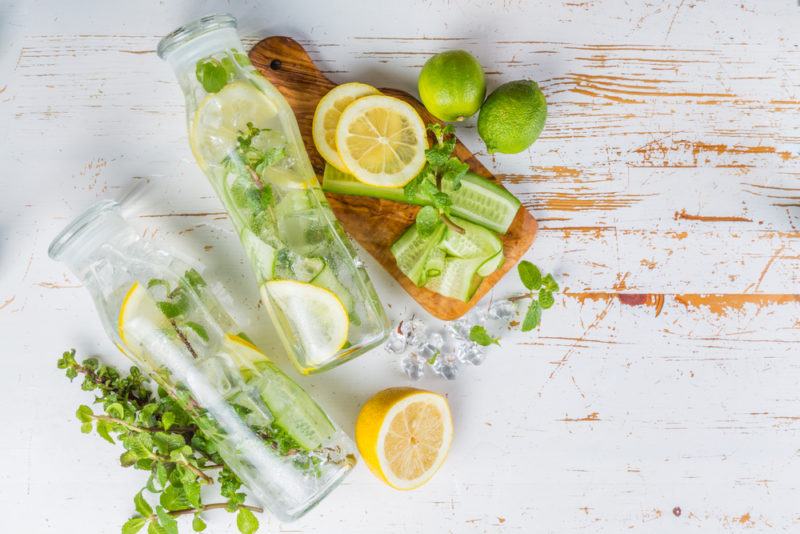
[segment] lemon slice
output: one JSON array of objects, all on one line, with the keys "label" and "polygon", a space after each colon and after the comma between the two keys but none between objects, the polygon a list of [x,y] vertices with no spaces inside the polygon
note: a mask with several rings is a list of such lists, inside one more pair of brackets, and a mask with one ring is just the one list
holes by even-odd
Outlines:
[{"label": "lemon slice", "polygon": [[374,474],[394,488],[404,490],[415,489],[426,483],[431,478],[444,462],[453,437],[453,428],[450,410],[446,399],[438,394],[413,388],[390,388],[380,392],[367,401],[361,410],[356,423],[355,436],[360,453]]},{"label": "lemon slice", "polygon": [[170,326],[169,320],[160,310],[151,295],[136,281],[128,290],[121,305],[118,317],[118,331],[121,339],[125,345],[132,349],[136,346],[139,336],[137,332],[142,328],[138,325],[147,325],[156,329],[162,329]]},{"label": "lemon slice", "polygon": [[268,357],[259,350],[254,344],[235,334],[226,333],[223,343],[223,349],[231,358],[240,369],[256,369],[255,364],[262,361],[269,361]]},{"label": "lemon slice", "polygon": [[270,99],[249,82],[242,80],[232,82],[216,93],[208,94],[200,104],[194,115],[190,130],[190,143],[194,156],[202,166],[209,164],[219,164],[237,144],[237,137],[246,130],[248,121],[258,128],[266,128],[277,115],[278,110]]},{"label": "lemon slice", "polygon": [[341,114],[348,105],[358,98],[370,95],[381,94],[376,88],[362,83],[352,82],[339,85],[328,92],[319,102],[316,108],[312,124],[312,136],[316,147],[322,157],[329,163],[342,172],[350,173],[337,152],[335,132]]},{"label": "lemon slice", "polygon": [[316,367],[330,360],[347,341],[349,326],[349,320],[345,307],[337,296],[327,289],[307,283],[290,280],[273,280],[265,283],[262,287],[264,300],[273,303],[285,320],[278,320],[282,324],[288,322],[296,333],[305,353],[304,365],[312,367]]},{"label": "lemon slice", "polygon": [[425,126],[420,116],[411,105],[399,99],[383,95],[371,95],[354,100],[342,113],[336,128],[336,145],[339,155],[347,169],[361,182],[380,187],[399,187],[405,185],[419,173],[424,165],[427,142]]}]

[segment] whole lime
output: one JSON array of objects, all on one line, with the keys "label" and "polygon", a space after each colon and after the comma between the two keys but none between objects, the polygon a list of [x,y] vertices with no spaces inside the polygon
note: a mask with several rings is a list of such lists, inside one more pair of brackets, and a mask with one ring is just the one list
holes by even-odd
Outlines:
[{"label": "whole lime", "polygon": [[518,80],[501,85],[490,94],[481,108],[477,124],[478,132],[488,148],[489,153],[497,152],[511,154],[521,152],[530,146],[539,136],[544,127],[547,113],[546,100],[537,83],[529,80]]},{"label": "whole lime", "polygon": [[419,76],[418,85],[420,97],[424,105],[434,116],[444,121],[460,121],[473,115],[479,109],[484,98],[486,89],[484,72],[476,58],[464,50],[453,50],[436,54],[425,63]]}]

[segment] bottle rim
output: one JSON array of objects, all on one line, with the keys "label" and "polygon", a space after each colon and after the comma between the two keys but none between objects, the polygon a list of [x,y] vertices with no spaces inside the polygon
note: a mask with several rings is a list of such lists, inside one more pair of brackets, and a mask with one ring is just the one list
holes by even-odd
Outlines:
[{"label": "bottle rim", "polygon": [[164,59],[178,47],[189,42],[202,35],[219,29],[228,28],[237,28],[237,23],[236,19],[233,15],[226,13],[220,13],[206,16],[181,26],[160,40],[157,47],[157,53],[160,58]]},{"label": "bottle rim", "polygon": [[70,222],[53,240],[48,248],[48,254],[51,259],[56,260],[60,260],[65,252],[78,237],[102,216],[110,211],[118,209],[119,203],[113,200],[103,200],[93,205]]}]

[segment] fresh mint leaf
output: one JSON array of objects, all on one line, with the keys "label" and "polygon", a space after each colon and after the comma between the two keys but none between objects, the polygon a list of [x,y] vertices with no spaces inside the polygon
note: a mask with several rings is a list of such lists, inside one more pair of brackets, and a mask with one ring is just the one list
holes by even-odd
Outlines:
[{"label": "fresh mint leaf", "polygon": [[197,62],[195,70],[196,78],[203,88],[208,93],[215,93],[221,90],[228,82],[228,74],[225,68],[219,60],[212,58],[206,58]]},{"label": "fresh mint leaf", "polygon": [[80,405],[76,411],[76,418],[83,423],[91,423],[93,419],[93,413],[92,409],[88,406],[84,405]]},{"label": "fresh mint leaf", "polygon": [[175,413],[170,411],[168,411],[163,413],[161,421],[162,428],[167,432],[175,422],[176,418]]},{"label": "fresh mint leaf", "polygon": [[542,281],[542,285],[547,289],[552,292],[559,292],[559,286],[551,274],[547,274]]},{"label": "fresh mint leaf", "polygon": [[416,216],[416,220],[417,230],[421,236],[425,237],[431,235],[439,224],[439,214],[436,208],[429,206],[425,206],[419,210]]},{"label": "fresh mint leaf", "polygon": [[96,425],[96,430],[98,434],[104,439],[113,445],[115,442],[110,434],[110,430],[112,429],[111,423],[104,420],[99,420]]},{"label": "fresh mint leaf", "polygon": [[114,402],[105,407],[105,412],[110,416],[119,419],[124,419],[125,415],[124,414],[124,409],[121,403],[117,402]]},{"label": "fresh mint leaf", "polygon": [[160,524],[163,527],[165,534],[179,534],[178,527],[176,519],[169,514],[163,507],[157,505],[156,509],[156,513]]},{"label": "fresh mint leaf", "polygon": [[452,156],[447,162],[444,167],[442,175],[442,181],[448,184],[448,188],[453,191],[457,191],[461,186],[461,180],[468,171],[469,169],[469,165]]},{"label": "fresh mint leaf", "polygon": [[93,427],[93,425],[90,421],[86,423],[82,423],[80,428],[81,432],[87,434],[91,432]]},{"label": "fresh mint leaf", "polygon": [[206,287],[207,284],[203,277],[200,275],[198,271],[193,268],[191,268],[184,273],[184,277],[187,283],[194,289]]},{"label": "fresh mint leaf", "polygon": [[170,511],[180,510],[190,507],[191,503],[187,496],[183,486],[177,486],[173,484],[169,484],[164,489],[159,498],[159,502],[161,506]]},{"label": "fresh mint leaf", "polygon": [[191,321],[186,321],[182,325],[192,330],[199,337],[205,342],[209,342],[209,336],[206,330],[203,326],[198,323]]},{"label": "fresh mint leaf", "polygon": [[546,288],[542,287],[539,292],[538,296],[538,300],[542,309],[548,309],[553,306],[554,302],[554,297],[552,292]]},{"label": "fresh mint leaf", "polygon": [[540,325],[542,308],[537,300],[532,300],[529,306],[522,324],[521,331],[526,332],[532,330]]},{"label": "fresh mint leaf", "polygon": [[192,523],[192,527],[195,532],[201,532],[203,531],[208,527],[204,521],[201,516],[197,512],[194,516]]},{"label": "fresh mint leaf", "polygon": [[518,265],[518,272],[521,280],[524,286],[531,291],[538,290],[542,284],[542,278],[541,273],[537,266],[526,260],[522,260]]},{"label": "fresh mint leaf", "polygon": [[484,326],[480,325],[474,325],[470,330],[469,335],[469,339],[479,345],[484,346],[488,346],[492,344],[496,344],[499,345],[499,339],[490,335]]},{"label": "fresh mint leaf", "polygon": [[452,205],[452,201],[451,197],[447,194],[442,192],[437,192],[432,196],[433,202],[435,207],[439,209],[444,209],[448,208]]},{"label": "fresh mint leaf", "polygon": [[147,284],[147,289],[151,289],[158,286],[161,286],[165,288],[168,293],[170,289],[169,283],[166,280],[154,278],[149,280]]},{"label": "fresh mint leaf", "polygon": [[237,526],[241,534],[253,534],[259,529],[259,522],[253,513],[248,509],[243,507],[239,509],[237,516]]},{"label": "fresh mint leaf", "polygon": [[189,298],[182,287],[178,287],[170,293],[168,300],[157,302],[157,305],[164,315],[169,319],[173,319],[182,315],[187,312],[190,304]]},{"label": "fresh mint leaf", "polygon": [[167,534],[166,530],[159,524],[158,520],[152,520],[148,526],[148,534]]},{"label": "fresh mint leaf", "polygon": [[134,504],[136,512],[145,517],[148,517],[153,514],[153,510],[150,504],[146,500],[143,495],[143,491],[140,491],[135,495],[134,500]]},{"label": "fresh mint leaf", "polygon": [[148,520],[144,517],[134,517],[130,519],[123,525],[121,530],[122,534],[137,534],[145,525]]}]

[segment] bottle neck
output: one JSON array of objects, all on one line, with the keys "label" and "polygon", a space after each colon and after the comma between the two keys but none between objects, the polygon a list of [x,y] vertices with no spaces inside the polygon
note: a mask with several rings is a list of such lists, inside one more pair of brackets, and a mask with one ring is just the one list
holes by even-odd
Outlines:
[{"label": "bottle neck", "polygon": [[197,85],[196,72],[196,65],[199,60],[224,52],[236,52],[244,54],[243,48],[236,29],[236,19],[230,15],[224,14],[205,17],[181,27],[165,37],[159,42],[158,53],[173,69],[183,91],[188,94],[193,93]]},{"label": "bottle neck", "polygon": [[72,272],[83,281],[92,262],[114,250],[118,251],[138,242],[140,238],[133,228],[127,223],[120,213],[119,204],[113,201],[103,201],[94,205],[67,225],[51,244],[48,251],[50,257],[67,265]]}]

